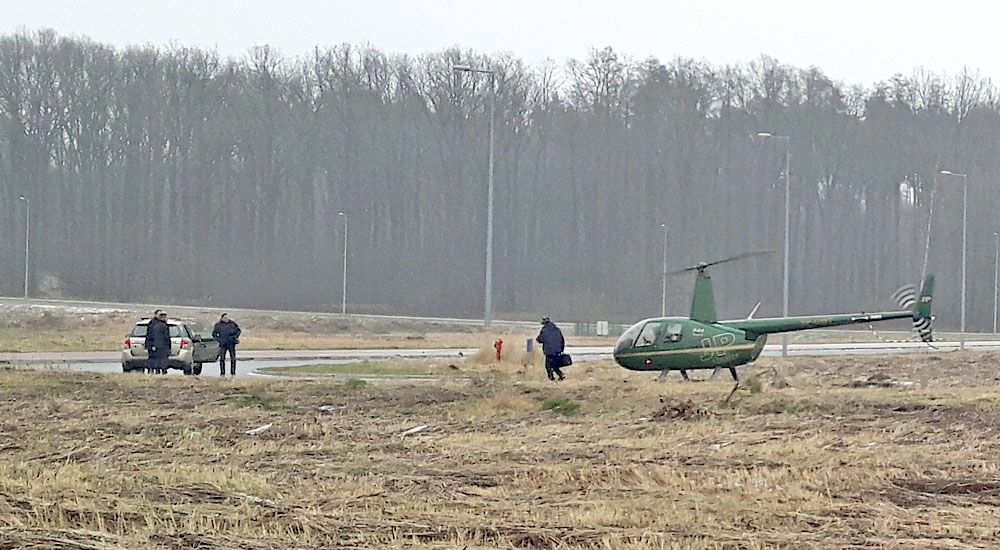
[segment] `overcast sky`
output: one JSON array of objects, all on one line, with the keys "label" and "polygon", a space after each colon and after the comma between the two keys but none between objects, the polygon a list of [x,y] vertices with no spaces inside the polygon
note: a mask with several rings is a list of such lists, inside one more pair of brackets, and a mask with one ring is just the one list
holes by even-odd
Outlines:
[{"label": "overcast sky", "polygon": [[931,3],[887,1],[731,0],[602,0],[553,1],[541,0],[240,0],[0,0],[0,33],[51,28],[64,36],[82,36],[119,47],[134,44],[166,45],[172,43],[218,50],[221,55],[240,57],[253,45],[271,44],[287,57],[303,56],[314,47],[368,43],[387,53],[423,54],[456,45],[486,54],[509,52],[536,66],[549,57],[560,63],[572,58],[584,59],[590,49],[608,46],[638,61],[653,56],[667,62],[678,55],[718,65],[745,62],[765,54],[799,68],[815,66],[835,80],[850,84],[869,85],[898,73],[909,75],[918,67],[941,74],[956,75],[965,67],[997,82],[1000,77],[1000,59],[996,27],[1000,10],[991,2],[956,1]]}]

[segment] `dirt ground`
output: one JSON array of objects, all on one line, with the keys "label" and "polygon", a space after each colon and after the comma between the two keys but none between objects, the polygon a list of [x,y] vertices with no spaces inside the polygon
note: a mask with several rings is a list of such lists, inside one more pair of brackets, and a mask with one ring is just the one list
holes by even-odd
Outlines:
[{"label": "dirt ground", "polygon": [[567,369],[567,382],[548,383],[539,365],[466,360],[452,376],[429,383],[367,383],[354,379],[223,380],[206,378],[3,370],[0,378],[0,548],[242,548],[246,549],[337,548],[753,549],[770,548],[995,548],[1000,536],[997,507],[1000,502],[1000,393],[998,355],[967,352],[869,357],[765,359],[741,370],[743,385],[734,392],[731,381],[655,382],[655,374],[626,372],[609,361],[581,362]]}]

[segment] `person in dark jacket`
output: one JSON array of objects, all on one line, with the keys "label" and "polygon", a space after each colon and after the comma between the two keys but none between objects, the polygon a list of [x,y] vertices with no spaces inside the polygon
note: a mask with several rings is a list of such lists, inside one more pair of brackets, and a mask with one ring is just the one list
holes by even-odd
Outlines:
[{"label": "person in dark jacket", "polygon": [[147,370],[153,374],[166,374],[168,366],[171,344],[166,312],[157,310],[147,326],[147,332],[145,337],[144,346],[148,353]]},{"label": "person in dark jacket", "polygon": [[145,339],[143,347],[147,352],[147,359],[144,370],[145,374],[155,374],[152,368],[152,364],[149,358],[149,351],[152,344],[150,339],[148,337],[149,325],[159,322],[160,309],[156,309],[147,325],[147,336]]},{"label": "person in dark jacket", "polygon": [[236,358],[235,349],[239,341],[241,330],[237,323],[231,320],[227,314],[223,313],[220,318],[220,321],[214,325],[213,333],[213,337],[219,344],[219,352],[220,376],[225,376],[225,358],[227,351],[230,357],[231,375],[236,376]]},{"label": "person in dark jacket", "polygon": [[561,370],[562,364],[561,354],[563,353],[565,344],[563,335],[560,329],[551,321],[549,317],[543,317],[541,321],[542,327],[540,332],[536,339],[542,345],[543,353],[545,356],[545,366],[547,375],[549,380],[554,380],[557,375],[561,382],[565,377]]},{"label": "person in dark jacket", "polygon": [[144,348],[147,352],[147,359],[144,370],[145,374],[153,374],[154,372],[151,367],[151,364],[149,360],[149,349],[151,345],[151,342],[148,337],[149,325],[155,322],[159,322],[159,318],[160,310],[158,309],[154,311],[154,312],[147,326],[147,337],[144,342]]}]

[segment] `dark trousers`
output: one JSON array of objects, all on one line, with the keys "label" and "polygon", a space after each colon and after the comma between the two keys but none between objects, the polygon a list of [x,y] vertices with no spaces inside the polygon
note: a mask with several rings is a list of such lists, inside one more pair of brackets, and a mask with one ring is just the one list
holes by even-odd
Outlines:
[{"label": "dark trousers", "polygon": [[231,375],[236,375],[236,362],[235,345],[230,346],[220,346],[219,351],[220,376],[225,376],[225,358],[227,351],[229,352],[231,371]]},{"label": "dark trousers", "polygon": [[150,354],[148,358],[147,365],[148,371],[153,374],[165,374],[167,370],[169,361],[168,356],[162,356],[154,354]]},{"label": "dark trousers", "polygon": [[560,381],[565,378],[561,370],[562,362],[560,355],[551,355],[545,354],[545,366],[547,375],[549,380],[554,380],[557,375]]}]

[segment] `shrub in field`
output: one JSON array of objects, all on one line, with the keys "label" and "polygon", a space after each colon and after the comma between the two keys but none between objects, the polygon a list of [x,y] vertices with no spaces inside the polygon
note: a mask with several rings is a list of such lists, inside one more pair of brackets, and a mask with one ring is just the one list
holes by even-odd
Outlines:
[{"label": "shrub in field", "polygon": [[64,297],[65,283],[57,276],[51,273],[42,273],[38,282],[38,291],[43,297],[51,299],[60,299]]},{"label": "shrub in field", "polygon": [[752,394],[759,394],[763,389],[763,383],[759,374],[746,379],[744,384],[750,392]]},{"label": "shrub in field", "polygon": [[345,382],[344,386],[349,389],[359,388],[367,385],[367,381],[355,378],[350,378]]},{"label": "shrub in field", "polygon": [[238,396],[235,401],[236,405],[242,407],[259,407],[264,410],[272,411],[284,408],[279,397],[272,395],[265,394],[261,389],[253,388],[249,394]]},{"label": "shrub in field", "polygon": [[510,392],[500,392],[488,397],[472,401],[463,409],[467,415],[476,418],[486,418],[509,413],[518,413],[536,410],[538,406],[537,401],[528,396]]},{"label": "shrub in field", "polygon": [[504,341],[500,362],[496,358],[496,350],[494,346],[495,336],[481,342],[476,353],[467,360],[480,365],[500,365],[504,364],[521,366],[534,364],[542,356],[537,348],[528,353],[525,348],[525,338],[513,335],[507,335],[502,337]]},{"label": "shrub in field", "polygon": [[575,402],[564,396],[560,396],[548,399],[542,404],[542,409],[564,414],[570,414],[574,413],[579,409],[580,405],[579,403]]}]

